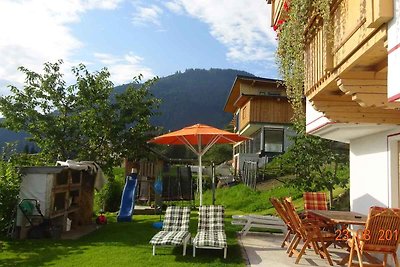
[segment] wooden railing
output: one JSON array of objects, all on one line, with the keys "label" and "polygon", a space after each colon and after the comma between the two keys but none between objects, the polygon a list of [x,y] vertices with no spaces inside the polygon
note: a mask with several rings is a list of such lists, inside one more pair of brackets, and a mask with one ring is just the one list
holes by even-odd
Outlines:
[{"label": "wooden railing", "polygon": [[271,25],[272,26],[277,24],[278,20],[282,19],[283,9],[284,1],[286,0],[272,0],[271,3],[272,6]]},{"label": "wooden railing", "polygon": [[311,90],[324,80],[329,74],[330,70],[332,70],[332,62],[333,58],[331,52],[330,45],[325,32],[321,25],[313,25],[318,28],[313,36],[308,39],[306,43],[305,48],[304,58],[306,63],[305,66],[305,86],[306,90]]},{"label": "wooden railing", "polygon": [[[305,58],[305,95],[311,98],[324,89],[327,84],[322,83],[328,79],[331,74],[336,74],[330,78],[333,83],[337,76],[344,72],[352,71],[352,68],[359,70],[370,68],[382,61],[386,55],[376,48],[377,42],[383,42],[384,36],[381,34],[386,34],[386,24],[393,16],[393,0],[383,0],[379,1],[369,0],[338,0],[333,2],[331,9],[332,34],[329,40],[326,33],[323,28],[322,19],[315,19],[309,24],[304,56]],[[313,31],[312,35],[308,31]],[[372,49],[377,49],[373,52],[372,53]]]}]

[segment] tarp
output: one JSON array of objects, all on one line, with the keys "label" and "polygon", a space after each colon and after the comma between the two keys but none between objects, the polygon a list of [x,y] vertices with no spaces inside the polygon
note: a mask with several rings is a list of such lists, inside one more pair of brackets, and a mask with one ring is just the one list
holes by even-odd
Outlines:
[{"label": "tarp", "polygon": [[56,165],[60,166],[64,166],[74,170],[85,171],[89,172],[91,174],[96,174],[94,186],[97,190],[99,190],[103,187],[106,182],[106,180],[102,171],[99,165],[93,161],[81,161],[79,162],[71,160],[66,160],[68,161],[58,161],[57,160]]}]

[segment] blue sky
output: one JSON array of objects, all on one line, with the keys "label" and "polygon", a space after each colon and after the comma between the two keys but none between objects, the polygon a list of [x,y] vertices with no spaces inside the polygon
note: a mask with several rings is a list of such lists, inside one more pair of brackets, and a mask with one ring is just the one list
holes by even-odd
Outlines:
[{"label": "blue sky", "polygon": [[111,71],[111,80],[117,85],[130,82],[132,77],[141,73],[146,78],[157,76],[163,77],[190,68],[232,68],[247,71],[259,76],[273,78],[277,76],[274,54],[276,45],[275,34],[270,27],[270,7],[264,0],[91,0],[0,0],[0,49],[0,94],[8,94],[7,84],[20,85],[23,81],[23,77],[16,69],[21,65],[40,72],[44,62],[53,62],[60,58],[64,60],[63,70],[67,81],[74,82],[70,73],[71,67],[83,62],[92,72],[106,66]]}]

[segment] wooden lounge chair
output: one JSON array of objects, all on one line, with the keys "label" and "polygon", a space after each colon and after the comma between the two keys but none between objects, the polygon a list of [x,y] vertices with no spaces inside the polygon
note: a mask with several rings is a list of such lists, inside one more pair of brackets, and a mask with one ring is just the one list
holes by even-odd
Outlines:
[{"label": "wooden lounge chair", "polygon": [[164,220],[162,230],[152,237],[149,243],[153,245],[153,257],[155,254],[155,250],[156,246],[174,246],[183,245],[183,256],[187,255],[186,254],[186,248],[191,236],[189,232],[190,211],[190,207],[185,207],[169,206],[166,211]]},{"label": "wooden lounge chair", "polygon": [[227,244],[226,235],[224,229],[224,206],[200,206],[199,211],[198,231],[193,241],[193,257],[195,257],[196,248],[217,249],[224,249],[224,259],[226,258],[227,252]]},{"label": "wooden lounge chair", "polygon": [[233,215],[232,218],[231,224],[234,225],[242,225],[243,227],[239,233],[243,236],[246,236],[248,232],[249,232],[251,228],[255,228],[272,229],[281,231],[285,233],[287,231],[285,225],[285,223],[279,218],[274,216],[266,215],[268,216],[261,215],[249,214],[247,215]]},{"label": "wooden lounge chair", "polygon": [[[327,248],[330,244],[334,242],[336,235],[330,232],[322,231],[319,224],[315,222],[303,222],[300,218],[296,211],[294,206],[290,198],[285,198],[283,202],[287,213],[294,231],[296,232],[295,236],[288,249],[290,258],[294,253],[297,257],[295,263],[298,264],[301,258],[309,246],[312,245],[314,252],[322,257],[320,258],[326,258],[332,267],[333,264],[328,251],[327,252]],[[305,243],[299,253],[297,250],[297,247],[301,240]]]},{"label": "wooden lounge chair", "polygon": [[282,248],[284,248],[286,244],[289,248],[291,235],[295,234],[295,231],[294,231],[287,213],[286,213],[284,205],[279,199],[272,197],[271,196],[270,200],[276,211],[285,224],[287,228],[287,232],[281,245]]},{"label": "wooden lounge chair", "polygon": [[[358,258],[359,265],[355,266],[387,266],[387,255],[392,255],[396,267],[399,267],[399,261],[396,253],[399,245],[400,225],[400,209],[394,209],[378,207],[371,207],[369,213],[365,229],[360,229],[356,231],[351,230],[352,235],[352,239],[349,240],[350,249],[350,256],[348,266],[354,266],[352,262],[355,250],[356,251]],[[372,265],[363,263],[363,255],[373,260],[375,258],[368,257],[370,252],[375,253],[381,253],[385,255],[383,261],[380,265],[374,264]]]}]

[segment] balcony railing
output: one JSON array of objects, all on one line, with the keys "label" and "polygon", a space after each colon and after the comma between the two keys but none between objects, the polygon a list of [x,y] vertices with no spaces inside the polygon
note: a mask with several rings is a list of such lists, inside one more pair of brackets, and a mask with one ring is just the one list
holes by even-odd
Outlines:
[{"label": "balcony railing", "polygon": [[[364,77],[359,73],[368,71],[370,72],[385,71],[384,68],[376,69],[380,66],[383,66],[387,57],[387,52],[385,48],[385,41],[387,37],[387,22],[391,20],[393,16],[393,4],[394,0],[334,0],[331,6],[331,17],[332,33],[330,39],[324,29],[322,18],[311,18],[306,30],[306,41],[304,54],[305,62],[305,94],[310,99],[322,92],[331,94],[337,92],[336,79],[343,74],[348,76],[350,72],[358,74],[350,77]],[[286,16],[285,5],[285,0],[271,0],[272,15],[271,18],[273,25]]]}]

